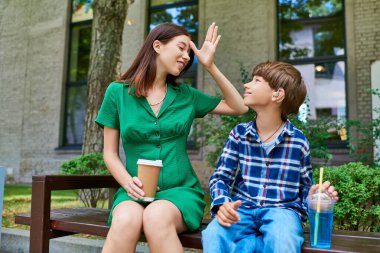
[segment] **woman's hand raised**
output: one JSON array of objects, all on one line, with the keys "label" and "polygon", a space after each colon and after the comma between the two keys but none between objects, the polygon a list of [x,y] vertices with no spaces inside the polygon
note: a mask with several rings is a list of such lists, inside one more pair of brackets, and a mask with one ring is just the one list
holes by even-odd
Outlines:
[{"label": "woman's hand raised", "polygon": [[218,27],[214,24],[216,23],[212,23],[209,27],[206,35],[205,40],[200,50],[198,50],[195,44],[191,41],[190,42],[190,46],[194,52],[194,53],[197,57],[200,63],[207,69],[211,68],[212,64],[213,65],[216,48],[221,37],[221,35],[218,35]]}]

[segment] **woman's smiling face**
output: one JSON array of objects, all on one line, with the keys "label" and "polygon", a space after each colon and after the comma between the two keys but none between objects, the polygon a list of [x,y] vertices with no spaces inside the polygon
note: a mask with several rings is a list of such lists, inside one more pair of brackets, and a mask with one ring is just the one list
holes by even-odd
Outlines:
[{"label": "woman's smiling face", "polygon": [[173,38],[165,44],[159,42],[159,48],[154,48],[158,54],[157,59],[157,67],[161,70],[165,72],[174,76],[178,76],[181,72],[186,66],[190,60],[190,50],[191,50],[189,45],[190,39],[187,35],[181,35]]}]

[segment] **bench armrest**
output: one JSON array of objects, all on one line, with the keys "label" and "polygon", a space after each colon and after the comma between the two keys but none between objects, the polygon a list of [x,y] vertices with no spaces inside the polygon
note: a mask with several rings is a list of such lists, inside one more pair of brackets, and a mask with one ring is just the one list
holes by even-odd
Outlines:
[{"label": "bench armrest", "polygon": [[120,186],[115,179],[110,175],[101,176],[95,175],[77,175],[73,176],[59,175],[45,175],[41,176],[32,176],[32,189],[31,212],[30,246],[30,252],[49,252],[49,238],[53,238],[54,231],[52,230],[50,222],[51,198],[51,192],[54,190],[88,189],[95,188],[117,188]]},{"label": "bench armrest", "polygon": [[45,189],[49,191],[54,190],[61,190],[80,189],[103,188],[117,188],[120,186],[115,179],[110,175],[66,175],[45,175],[41,176],[33,176],[32,179],[33,184],[37,183],[38,184],[43,184]]}]

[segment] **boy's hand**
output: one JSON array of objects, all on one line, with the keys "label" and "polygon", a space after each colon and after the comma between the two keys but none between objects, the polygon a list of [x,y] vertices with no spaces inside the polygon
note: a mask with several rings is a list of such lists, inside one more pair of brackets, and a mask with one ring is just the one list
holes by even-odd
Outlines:
[{"label": "boy's hand", "polygon": [[217,213],[217,218],[218,222],[223,226],[228,227],[232,226],[230,225],[236,223],[240,220],[240,218],[238,214],[237,211],[236,211],[241,204],[240,200],[233,202],[226,202],[221,205]]},{"label": "boy's hand", "polygon": [[[328,194],[331,199],[336,201],[340,198],[338,198],[338,193],[335,189],[334,186],[331,185],[329,181],[325,181],[322,185],[322,192]],[[311,195],[318,193],[319,189],[319,185],[317,184],[311,187],[309,191],[309,197],[310,199]]]}]

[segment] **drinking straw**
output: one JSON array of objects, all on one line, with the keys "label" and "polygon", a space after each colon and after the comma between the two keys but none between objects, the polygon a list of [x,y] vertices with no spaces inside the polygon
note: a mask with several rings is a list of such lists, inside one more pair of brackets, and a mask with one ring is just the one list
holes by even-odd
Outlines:
[{"label": "drinking straw", "polygon": [[319,183],[319,187],[318,192],[319,192],[318,196],[317,205],[317,210],[315,218],[314,239],[314,245],[317,245],[318,235],[319,224],[320,206],[321,196],[322,192],[323,174],[323,167],[320,168]]}]

